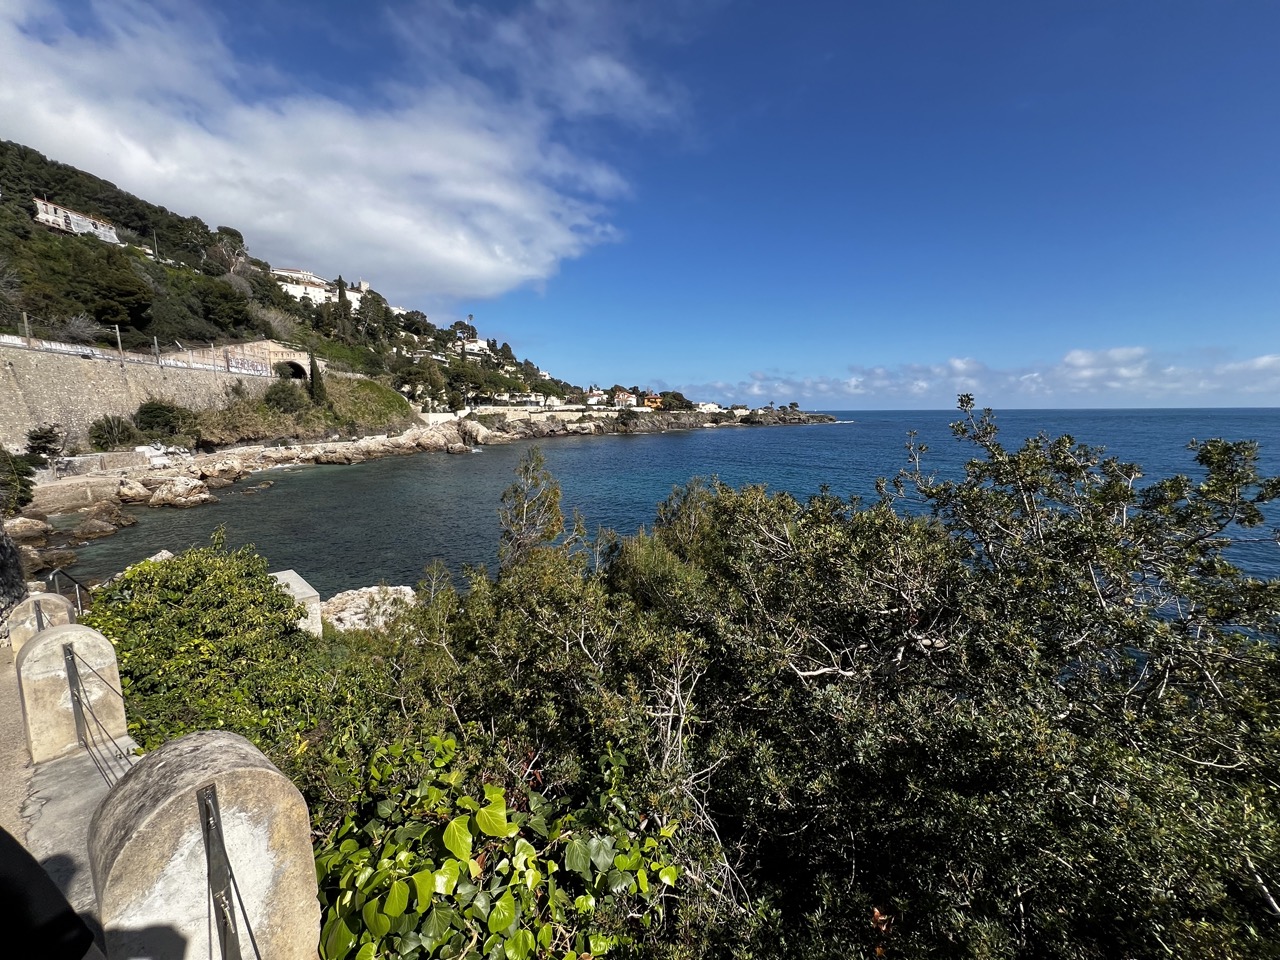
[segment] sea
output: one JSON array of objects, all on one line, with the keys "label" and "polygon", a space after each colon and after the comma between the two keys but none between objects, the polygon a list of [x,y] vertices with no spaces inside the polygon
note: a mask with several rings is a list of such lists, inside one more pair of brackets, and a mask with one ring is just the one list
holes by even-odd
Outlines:
[{"label": "sea", "polygon": [[[79,561],[70,571],[82,580],[106,577],[156,552],[206,544],[220,526],[230,547],[250,544],[269,561],[271,570],[294,569],[326,598],[344,590],[376,584],[416,584],[426,566],[440,560],[458,576],[468,566],[497,564],[499,501],[529,443],[477,447],[470,455],[419,454],[344,466],[307,466],[276,469],[217,492],[220,503],[188,510],[134,508],[138,524],[78,549]],[[960,416],[954,411],[831,411],[837,423],[796,426],[708,428],[659,434],[552,438],[539,445],[561,488],[566,517],[576,510],[592,532],[605,528],[629,535],[652,523],[658,503],[694,477],[716,478],[730,485],[761,484],[805,499],[824,488],[841,497],[873,497],[877,478],[891,477],[907,464],[907,438],[928,445],[923,467],[941,477],[957,477],[977,449],[954,439],[948,425]],[[1143,469],[1143,484],[1179,473],[1198,473],[1188,442],[1213,438],[1258,440],[1263,475],[1280,475],[1280,408],[1218,409],[1013,410],[996,412],[1001,441],[1010,449],[1039,434],[1068,435]],[[1280,548],[1269,528],[1280,525],[1280,511],[1268,510],[1268,527],[1241,533],[1229,556],[1253,576],[1280,578]],[[266,490],[251,489],[264,478],[274,481]]]}]

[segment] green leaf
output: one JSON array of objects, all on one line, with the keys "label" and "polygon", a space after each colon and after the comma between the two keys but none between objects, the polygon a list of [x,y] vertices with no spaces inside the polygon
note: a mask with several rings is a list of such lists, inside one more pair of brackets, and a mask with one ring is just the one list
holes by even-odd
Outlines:
[{"label": "green leaf", "polygon": [[647,871],[641,868],[636,874],[636,878],[639,890],[642,895],[647,895],[649,890],[649,883]]},{"label": "green leaf", "polygon": [[535,947],[535,941],[532,933],[525,929],[520,929],[511,937],[504,942],[504,950],[508,960],[525,960]]},{"label": "green leaf", "polygon": [[659,878],[663,884],[670,886],[674,886],[678,876],[678,868],[674,866],[668,866],[663,868],[659,872]]},{"label": "green leaf", "polygon": [[497,933],[504,931],[514,923],[516,918],[516,902],[511,892],[507,891],[492,907],[487,920],[487,925],[490,932]]},{"label": "green leaf", "polygon": [[469,816],[459,816],[451,821],[445,829],[443,839],[446,848],[461,861],[470,860],[472,849],[472,837],[469,826]]},{"label": "green leaf", "polygon": [[409,886],[401,880],[397,880],[392,883],[386,896],[383,911],[388,916],[394,918],[403,914],[408,905],[409,893]]},{"label": "green leaf", "polygon": [[362,915],[367,931],[376,939],[381,939],[390,931],[391,920],[380,910],[380,900],[376,898],[367,902],[362,909]]},{"label": "green leaf", "polygon": [[620,894],[626,891],[631,883],[631,879],[627,873],[614,869],[609,871],[606,878],[606,882],[610,892],[616,895]]},{"label": "green leaf", "polygon": [[337,960],[337,958],[345,957],[356,941],[356,936],[352,931],[343,917],[335,914],[326,924],[321,937],[324,960]]},{"label": "green leaf", "polygon": [[446,860],[435,874],[435,893],[446,896],[451,895],[458,883],[462,865],[456,860]]},{"label": "green leaf", "polygon": [[550,923],[542,925],[537,934],[537,943],[544,951],[549,949],[553,936],[553,929]]},{"label": "green leaf", "polygon": [[536,859],[536,850],[531,843],[522,837],[516,840],[513,857],[513,863],[517,869],[524,869],[529,863],[530,859]]},{"label": "green leaf", "polygon": [[376,944],[371,941],[365,943],[356,954],[354,960],[373,960],[376,956]]},{"label": "green leaf", "polygon": [[591,860],[588,845],[578,837],[572,837],[566,846],[565,857],[565,864],[568,869],[579,874],[590,882],[591,876]]},{"label": "green leaf", "polygon": [[433,870],[423,870],[411,875],[410,880],[413,884],[416,901],[419,910],[425,910],[430,904],[435,890],[436,876]]},{"label": "green leaf", "polygon": [[591,860],[597,870],[603,872],[608,870],[613,866],[614,850],[612,837],[592,837],[588,844]]},{"label": "green leaf", "polygon": [[449,907],[439,906],[430,911],[425,922],[421,928],[421,934],[429,943],[428,953],[447,937],[452,927],[454,913]]},{"label": "green leaf", "polygon": [[479,810],[476,814],[477,825],[484,834],[491,837],[505,837],[508,827],[505,804],[500,802],[496,804],[491,804]]}]

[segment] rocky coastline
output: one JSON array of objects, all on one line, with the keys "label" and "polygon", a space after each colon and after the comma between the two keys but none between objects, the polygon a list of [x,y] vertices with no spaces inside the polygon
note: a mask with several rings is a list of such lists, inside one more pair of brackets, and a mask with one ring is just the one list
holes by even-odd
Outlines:
[{"label": "rocky coastline", "polygon": [[[552,417],[544,419],[467,418],[413,428],[399,435],[307,443],[293,442],[235,447],[207,454],[168,451],[145,464],[98,471],[36,483],[33,502],[18,516],[5,522],[5,531],[19,548],[28,578],[75,563],[74,546],[111,534],[137,521],[122,505],[185,508],[217,502],[217,492],[262,472],[284,467],[311,464],[350,464],[423,452],[470,453],[472,447],[567,436],[665,432],[675,430],[826,423],[835,422],[831,416],[786,408],[758,410],[740,418],[732,414],[656,411],[613,417],[587,415],[571,421]],[[273,483],[267,476],[239,491],[249,495]],[[49,517],[79,516],[75,526],[50,524]]]}]

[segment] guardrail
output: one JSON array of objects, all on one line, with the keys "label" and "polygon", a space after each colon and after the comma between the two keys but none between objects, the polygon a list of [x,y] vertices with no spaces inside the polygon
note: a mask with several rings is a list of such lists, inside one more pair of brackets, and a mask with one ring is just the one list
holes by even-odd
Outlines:
[{"label": "guardrail", "polygon": [[92,346],[71,344],[35,338],[29,338],[8,334],[0,334],[0,345],[30,350],[79,356],[85,359],[96,359],[105,361],[184,369],[203,370],[234,373],[251,376],[272,377],[274,372],[270,364],[264,361],[241,355],[234,355],[224,348],[221,362],[207,362],[195,359],[194,351],[189,352],[186,359],[169,354],[151,355],[115,351]]}]

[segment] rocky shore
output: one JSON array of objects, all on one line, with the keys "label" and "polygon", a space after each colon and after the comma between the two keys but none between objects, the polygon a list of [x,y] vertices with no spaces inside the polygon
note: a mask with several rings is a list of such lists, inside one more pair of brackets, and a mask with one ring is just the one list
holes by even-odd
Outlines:
[{"label": "rocky shore", "polygon": [[[464,419],[411,429],[399,435],[319,442],[244,446],[207,454],[168,453],[149,464],[89,473],[38,483],[32,503],[17,517],[5,522],[5,530],[19,547],[28,577],[74,564],[74,546],[112,533],[137,521],[122,505],[186,508],[217,502],[217,492],[262,471],[303,464],[349,464],[422,452],[469,453],[472,447],[572,435],[602,435],[614,433],[657,433],[675,430],[825,423],[835,418],[785,408],[757,410],[743,417],[725,414],[647,412],[615,417],[585,416],[571,421],[558,418],[534,419]],[[75,526],[49,524],[50,516],[78,515]],[[268,477],[239,491],[248,495],[273,483]]]}]

